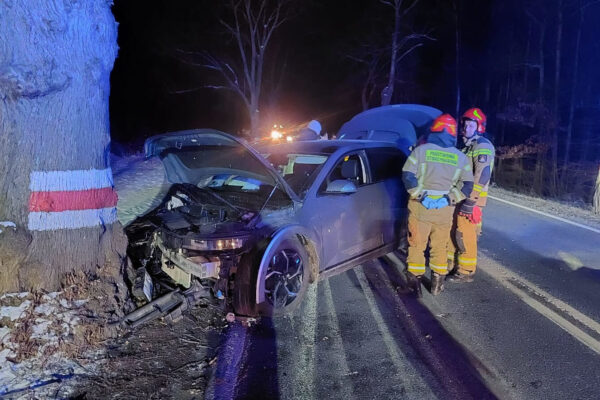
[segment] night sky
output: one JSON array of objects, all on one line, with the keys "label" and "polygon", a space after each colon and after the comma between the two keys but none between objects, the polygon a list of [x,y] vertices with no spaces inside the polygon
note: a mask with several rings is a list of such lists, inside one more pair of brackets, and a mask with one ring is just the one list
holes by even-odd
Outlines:
[{"label": "night sky", "polygon": [[[490,117],[490,127],[496,128],[495,115],[520,102],[537,100],[537,70],[533,67],[524,79],[525,64],[536,62],[539,54],[538,28],[530,16],[545,21],[544,62],[546,78],[542,101],[550,107],[554,96],[554,74],[558,1],[526,0],[486,1],[458,0],[458,15],[454,13],[452,0],[422,0],[403,20],[402,33],[426,32],[436,40],[427,41],[401,62],[393,103],[415,102],[431,105],[454,114],[456,107],[455,29],[458,16],[460,46],[461,111],[474,105],[483,108]],[[112,138],[121,142],[134,142],[157,133],[190,128],[214,128],[233,133],[239,132],[248,122],[242,103],[232,92],[198,88],[217,79],[214,74],[185,63],[181,55],[183,51],[205,51],[222,55],[232,54],[231,43],[220,27],[217,19],[226,12],[221,2],[204,0],[154,1],[116,0],[113,9],[119,28],[120,51],[113,70],[110,108]],[[262,97],[261,114],[265,123],[299,124],[314,118],[320,119],[326,130],[334,134],[340,125],[361,110],[360,92],[366,73],[364,67],[348,58],[362,45],[384,46],[391,36],[393,17],[391,9],[377,1],[296,1],[292,5],[289,20],[276,32],[267,53],[265,79],[269,85],[280,85],[275,95]],[[599,28],[594,22],[600,15],[600,5],[587,7],[582,31],[579,75],[576,92],[577,113],[589,107],[596,111],[600,98],[600,84],[597,71],[599,49],[596,40]],[[563,40],[561,48],[560,101],[559,117],[562,125],[566,124],[572,90],[573,64],[579,1],[563,0]],[[510,137],[503,134],[503,141],[523,141],[527,133]],[[375,92],[370,107],[379,106],[379,93]]]}]

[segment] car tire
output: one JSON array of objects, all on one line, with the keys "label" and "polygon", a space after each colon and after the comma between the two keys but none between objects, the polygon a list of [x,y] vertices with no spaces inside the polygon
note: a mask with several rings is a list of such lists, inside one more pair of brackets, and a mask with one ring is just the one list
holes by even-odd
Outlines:
[{"label": "car tire", "polygon": [[265,301],[256,305],[256,287],[260,262],[265,255],[264,251],[260,252],[260,257],[249,257],[244,264],[240,265],[235,281],[234,306],[236,313],[245,315],[275,317],[291,313],[300,305],[308,287],[310,274],[309,256],[305,248],[296,237],[289,237],[279,242],[267,266],[266,276],[264,284],[265,292]]}]

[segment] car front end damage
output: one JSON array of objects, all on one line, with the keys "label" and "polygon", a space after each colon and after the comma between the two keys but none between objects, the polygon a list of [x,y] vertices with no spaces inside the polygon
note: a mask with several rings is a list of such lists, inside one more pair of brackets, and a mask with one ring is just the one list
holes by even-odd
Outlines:
[{"label": "car front end damage", "polygon": [[[147,302],[165,303],[156,300],[164,296],[173,297],[172,292],[189,293],[196,291],[191,297],[197,300],[202,297],[211,301],[216,301],[225,311],[240,314],[240,308],[235,305],[236,276],[239,268],[251,268],[275,230],[292,220],[293,206],[253,211],[248,209],[216,204],[208,192],[187,184],[174,184],[159,207],[128,225],[125,230],[129,239],[128,254],[133,263],[132,291],[135,299],[140,306]],[[147,308],[149,312],[156,314],[156,307]],[[173,301],[182,300],[184,296],[176,295]],[[129,319],[127,325],[136,326],[135,321]],[[144,313],[137,312],[141,319]]]}]

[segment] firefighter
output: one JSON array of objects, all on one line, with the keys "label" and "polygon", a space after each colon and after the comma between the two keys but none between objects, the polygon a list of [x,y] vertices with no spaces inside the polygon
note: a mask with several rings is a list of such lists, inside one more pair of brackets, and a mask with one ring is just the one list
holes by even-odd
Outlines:
[{"label": "firefighter", "polygon": [[449,263],[454,271],[448,278],[449,281],[459,283],[473,281],[473,276],[476,270],[477,258],[477,243],[478,237],[481,233],[482,219],[482,209],[486,204],[488,188],[494,163],[495,148],[491,142],[483,136],[486,131],[486,117],[480,108],[471,108],[464,113],[461,120],[462,127],[461,134],[464,145],[462,152],[467,156],[472,167],[474,178],[474,184],[473,189],[466,199],[459,205],[448,254]]},{"label": "firefighter", "polygon": [[316,120],[311,120],[306,127],[300,130],[297,135],[296,140],[302,141],[307,140],[320,140],[321,138],[320,134],[322,129],[320,122]]},{"label": "firefighter", "polygon": [[455,119],[447,113],[434,119],[425,143],[418,146],[413,150],[404,165],[402,178],[410,197],[409,204],[408,235],[407,280],[409,288],[417,297],[421,297],[421,280],[426,268],[425,251],[429,240],[430,245],[429,258],[429,266],[431,270],[431,293],[437,296],[443,289],[443,282],[448,271],[446,253],[451,231],[455,205],[470,195],[473,185],[473,175],[467,157],[456,148],[457,128]]}]

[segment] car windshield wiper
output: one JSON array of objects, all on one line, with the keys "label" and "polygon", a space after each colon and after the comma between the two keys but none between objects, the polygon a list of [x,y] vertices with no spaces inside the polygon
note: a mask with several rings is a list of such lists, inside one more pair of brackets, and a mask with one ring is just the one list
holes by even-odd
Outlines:
[{"label": "car windshield wiper", "polygon": [[201,189],[201,190],[210,194],[217,199],[223,203],[230,207],[236,211],[241,214],[243,210],[229,202],[219,195],[213,191],[209,189],[202,187],[197,186],[197,188]]}]

